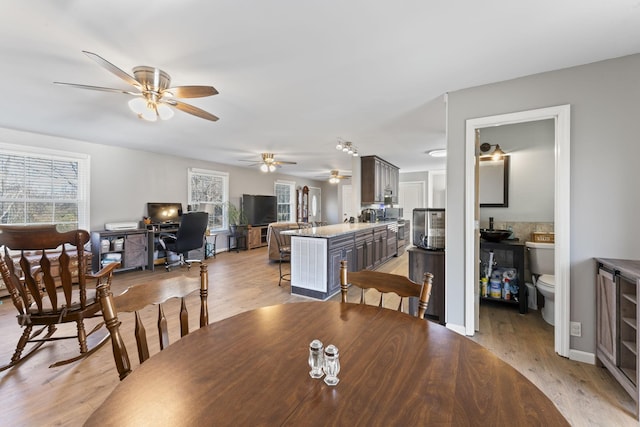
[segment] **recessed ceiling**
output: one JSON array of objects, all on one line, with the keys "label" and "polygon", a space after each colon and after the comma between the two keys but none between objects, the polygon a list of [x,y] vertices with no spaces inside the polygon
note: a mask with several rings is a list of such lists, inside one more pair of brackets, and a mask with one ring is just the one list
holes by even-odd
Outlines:
[{"label": "recessed ceiling", "polygon": [[[241,167],[264,152],[274,153],[280,161],[297,161],[280,172],[313,178],[321,167],[351,171],[351,159],[334,149],[338,138],[355,143],[361,156],[375,154],[400,167],[402,172],[444,168],[446,160],[427,156],[428,151],[446,146],[444,93],[460,89],[640,52],[640,3],[636,0],[594,0],[515,2],[511,0],[413,1],[344,1],[304,2],[295,0],[257,1],[170,1],[144,2],[117,0],[100,1],[4,2],[0,16],[0,51],[3,106],[0,127],[52,135],[103,144],[199,158]],[[125,89],[125,84],[82,54],[84,49],[98,54],[127,72],[139,65],[157,67],[170,74],[174,85],[212,85],[220,95],[188,101],[220,118],[214,123],[177,111],[173,119],[151,123],[140,120],[129,110],[126,96],[53,85],[53,80]]]}]

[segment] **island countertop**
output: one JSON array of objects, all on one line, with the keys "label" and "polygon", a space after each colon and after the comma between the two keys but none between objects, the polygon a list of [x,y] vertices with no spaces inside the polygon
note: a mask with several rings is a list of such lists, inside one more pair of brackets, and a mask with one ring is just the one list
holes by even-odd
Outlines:
[{"label": "island countertop", "polygon": [[283,234],[288,234],[293,236],[304,237],[329,238],[364,230],[385,226],[395,222],[393,221],[385,221],[387,222],[365,223],[343,223],[324,226],[287,230],[280,232]]}]

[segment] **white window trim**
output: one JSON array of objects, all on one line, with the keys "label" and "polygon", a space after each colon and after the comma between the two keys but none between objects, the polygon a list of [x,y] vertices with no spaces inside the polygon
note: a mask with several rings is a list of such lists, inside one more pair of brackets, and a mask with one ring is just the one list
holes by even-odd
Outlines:
[{"label": "white window trim", "polygon": [[289,222],[295,222],[296,218],[296,209],[295,205],[296,201],[296,185],[295,181],[279,180],[274,181],[274,193],[277,197],[277,184],[284,185],[288,185],[290,188],[290,198],[289,205],[290,203],[289,218],[290,216]]},{"label": "white window trim", "polygon": [[[188,204],[191,205],[195,203],[191,198],[192,191],[191,180],[193,174],[202,175],[206,175],[224,178],[223,193],[223,199],[222,203],[225,204],[229,202],[229,173],[225,172],[204,169],[196,168],[188,168]],[[221,228],[210,231],[222,231],[227,230],[229,226],[228,221],[228,217],[227,210],[223,208],[223,223]]]},{"label": "white window trim", "polygon": [[76,160],[78,163],[78,229],[90,230],[90,182],[91,178],[90,163],[91,157],[87,154],[30,146],[19,145],[0,142],[0,151],[10,154],[45,158],[59,160]]}]

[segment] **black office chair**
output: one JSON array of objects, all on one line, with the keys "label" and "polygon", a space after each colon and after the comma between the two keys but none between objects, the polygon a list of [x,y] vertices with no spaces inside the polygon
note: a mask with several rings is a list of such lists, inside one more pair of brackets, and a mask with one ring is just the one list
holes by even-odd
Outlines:
[{"label": "black office chair", "polygon": [[[162,250],[165,251],[165,268],[168,272],[174,265],[185,265],[189,268],[193,262],[202,262],[202,260],[196,259],[189,259],[188,254],[189,251],[202,248],[205,244],[205,234],[207,227],[209,214],[206,212],[190,212],[182,215],[180,225],[176,233],[161,233],[159,237],[159,242]],[[174,262],[169,262],[169,255],[167,252],[173,252],[179,255],[179,259]]]}]

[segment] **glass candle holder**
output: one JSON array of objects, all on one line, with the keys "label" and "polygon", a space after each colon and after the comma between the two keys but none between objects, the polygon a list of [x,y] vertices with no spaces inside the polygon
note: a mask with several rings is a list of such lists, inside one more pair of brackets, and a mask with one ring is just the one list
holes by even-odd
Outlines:
[{"label": "glass candle holder", "polygon": [[308,362],[311,369],[309,375],[313,378],[320,378],[324,375],[323,370],[323,343],[316,339],[310,343],[309,350],[309,355]]},{"label": "glass candle holder", "polygon": [[338,348],[331,344],[332,345],[327,346],[324,353],[324,358],[323,369],[326,376],[324,380],[325,383],[330,386],[334,386],[338,384],[339,380],[337,376],[340,371],[339,355]]}]

